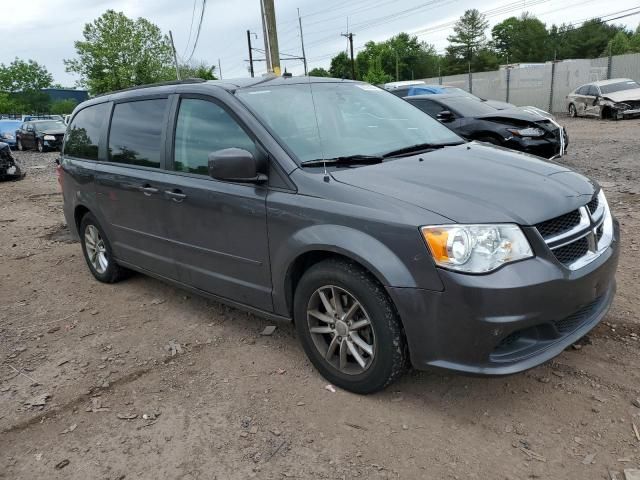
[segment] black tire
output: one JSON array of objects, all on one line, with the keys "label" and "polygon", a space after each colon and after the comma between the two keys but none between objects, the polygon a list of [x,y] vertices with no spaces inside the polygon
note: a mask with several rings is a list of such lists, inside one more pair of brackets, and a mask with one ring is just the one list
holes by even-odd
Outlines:
[{"label": "black tire", "polygon": [[43,153],[45,150],[45,149],[44,145],[43,140],[39,139],[37,141],[37,150],[39,153]]},{"label": "black tire", "polygon": [[24,151],[24,147],[20,138],[16,140],[16,147],[18,151]]},{"label": "black tire", "polygon": [[572,118],[576,118],[577,116],[577,111],[574,104],[572,102],[569,106],[568,111],[569,109],[569,116]]},{"label": "black tire", "polygon": [[[117,264],[113,256],[110,244],[103,230],[94,216],[90,213],[86,213],[83,217],[80,223],[79,233],[83,254],[90,271],[97,280],[104,283],[115,283],[127,277],[130,271]],[[98,271],[90,259],[86,242],[86,234],[90,226],[94,227],[99,233],[105,248],[105,255],[108,265],[103,272]]]},{"label": "black tire", "polygon": [[[294,299],[294,315],[297,331],[306,354],[318,371],[331,383],[343,389],[360,394],[367,394],[382,390],[403,374],[408,367],[408,353],[404,334],[398,314],[382,286],[365,270],[353,263],[336,259],[330,259],[318,263],[305,272],[297,286]],[[365,370],[356,374],[345,373],[325,359],[313,339],[308,319],[307,311],[310,300],[316,291],[329,285],[347,291],[366,310],[373,333],[373,350],[374,354]]]}]

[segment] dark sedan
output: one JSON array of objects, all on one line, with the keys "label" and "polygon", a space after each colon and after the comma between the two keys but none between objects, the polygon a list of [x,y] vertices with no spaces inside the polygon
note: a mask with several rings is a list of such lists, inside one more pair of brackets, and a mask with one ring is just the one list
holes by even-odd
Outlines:
[{"label": "dark sedan", "polygon": [[499,110],[488,105],[463,96],[444,94],[405,96],[405,100],[439,121],[458,134],[468,140],[478,140],[547,158],[563,154],[568,144],[568,138],[565,130],[552,118],[534,109],[518,108]]},{"label": "dark sedan", "polygon": [[18,150],[36,148],[40,153],[52,148],[57,150],[61,147],[66,129],[66,125],[62,121],[54,120],[40,120],[24,122],[16,132],[16,146]]}]

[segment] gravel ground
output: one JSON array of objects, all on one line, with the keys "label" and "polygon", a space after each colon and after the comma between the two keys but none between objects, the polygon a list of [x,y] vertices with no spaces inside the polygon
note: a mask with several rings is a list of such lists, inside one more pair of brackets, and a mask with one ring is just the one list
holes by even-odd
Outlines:
[{"label": "gravel ground", "polygon": [[25,180],[0,185],[0,478],[21,479],[161,479],[325,478],[330,479],[613,479],[625,469],[640,468],[640,442],[633,425],[640,427],[640,382],[639,244],[640,222],[640,121],[613,122],[563,119],[572,138],[568,154],[562,161],[600,181],[624,232],[616,301],[606,319],[584,342],[537,369],[507,378],[474,378],[430,372],[410,372],[384,392],[364,397],[341,391],[331,392],[306,359],[289,324],[279,324],[274,336],[258,335],[268,322],[139,275],[117,285],[104,285],[94,281],[84,263],[79,244],[72,242],[64,224],[53,162],[57,154],[15,153],[28,169]]}]

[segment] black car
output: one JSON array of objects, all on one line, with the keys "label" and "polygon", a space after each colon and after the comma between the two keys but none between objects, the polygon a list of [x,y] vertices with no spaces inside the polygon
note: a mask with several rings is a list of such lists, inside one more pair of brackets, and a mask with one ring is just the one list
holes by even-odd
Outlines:
[{"label": "black car", "polygon": [[15,179],[19,179],[24,178],[25,174],[19,163],[12,155],[10,147],[7,143],[0,142],[0,180]]},{"label": "black car", "polygon": [[56,120],[36,120],[32,121],[24,122],[16,132],[15,141],[18,150],[30,149],[34,148],[41,152],[51,149],[58,149],[62,146],[64,135],[66,130],[66,126],[62,121]]},{"label": "black car", "polygon": [[488,105],[460,95],[440,94],[431,94],[405,97],[407,101],[443,124],[467,140],[476,140],[486,142],[546,158],[551,158],[563,154],[568,145],[568,137],[566,131],[549,115],[539,110],[525,107],[499,110]]},{"label": "black car", "polygon": [[619,229],[598,183],[561,165],[478,142],[468,142],[401,99],[367,83],[321,78],[266,77],[206,82],[190,81],[118,92],[90,99],[74,109],[58,167],[67,224],[79,239],[88,268],[98,281],[112,283],[126,278],[127,270],[135,270],[208,297],[274,319],[294,321],[298,336],[313,365],[334,385],[365,394],[385,387],[402,374],[409,362],[416,368],[438,367],[466,373],[504,375],[526,370],[555,357],[597,325],[612,304],[619,251]]}]

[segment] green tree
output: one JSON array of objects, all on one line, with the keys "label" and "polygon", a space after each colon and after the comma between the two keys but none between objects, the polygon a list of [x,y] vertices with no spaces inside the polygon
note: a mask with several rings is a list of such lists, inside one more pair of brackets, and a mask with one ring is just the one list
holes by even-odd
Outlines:
[{"label": "green tree", "polygon": [[610,54],[613,55],[619,55],[633,52],[631,45],[630,39],[628,35],[622,31],[618,31],[615,35],[608,43],[607,48],[605,52],[602,52],[606,55]]},{"label": "green tree", "polygon": [[311,69],[308,73],[309,76],[322,77],[331,77],[331,74],[325,69],[321,67],[318,67]]},{"label": "green tree", "polygon": [[77,105],[76,101],[72,99],[62,99],[64,100],[59,100],[52,102],[49,111],[53,114],[58,114],[62,115],[66,114],[70,114]]},{"label": "green tree", "polygon": [[492,29],[492,44],[500,60],[506,63],[535,62],[542,62],[548,59],[548,52],[549,34],[544,23],[528,13],[524,13],[521,17],[511,17],[495,25]]},{"label": "green tree", "polygon": [[331,77],[338,78],[351,78],[351,61],[348,55],[344,52],[340,52],[340,53],[333,57],[331,61],[329,72]]},{"label": "green tree", "polygon": [[9,65],[0,64],[0,91],[12,93],[21,92],[39,91],[44,88],[50,87],[54,79],[45,67],[32,60],[25,61],[16,57]]},{"label": "green tree", "polygon": [[480,50],[486,47],[487,43],[485,32],[489,24],[484,15],[476,9],[467,10],[453,26],[454,34],[447,37],[449,44],[446,49],[446,59],[445,64],[447,65],[448,73],[459,73],[468,71],[469,63],[472,62],[474,55]]},{"label": "green tree", "polygon": [[74,42],[78,58],[64,60],[68,72],[78,74],[81,78],[79,85],[87,87],[92,94],[96,94],[175,78],[175,70],[172,64],[172,51],[168,37],[161,32],[160,28],[144,18],[130,19],[121,12],[107,10],[102,16],[85,26],[83,32],[84,40]]},{"label": "green tree", "polygon": [[631,52],[640,52],[640,24],[639,24],[634,33],[630,36],[629,40],[630,44],[630,48]]},{"label": "green tree", "polygon": [[363,76],[363,80],[369,83],[377,85],[378,84],[383,84],[392,81],[393,77],[385,72],[382,66],[382,57],[378,57],[371,59],[367,72]]},{"label": "green tree", "polygon": [[217,80],[217,76],[215,74],[216,65],[209,65],[203,61],[198,62],[192,62],[189,64],[185,64],[179,65],[180,79],[192,78],[200,78],[206,80]]},{"label": "green tree", "polygon": [[615,37],[618,32],[625,31],[624,26],[611,25],[604,23],[599,19],[594,19],[584,22],[580,27],[575,27],[563,24],[558,27],[553,25],[550,31],[550,50],[553,54],[554,58],[562,59],[575,58],[596,58],[608,52],[608,44]]}]

